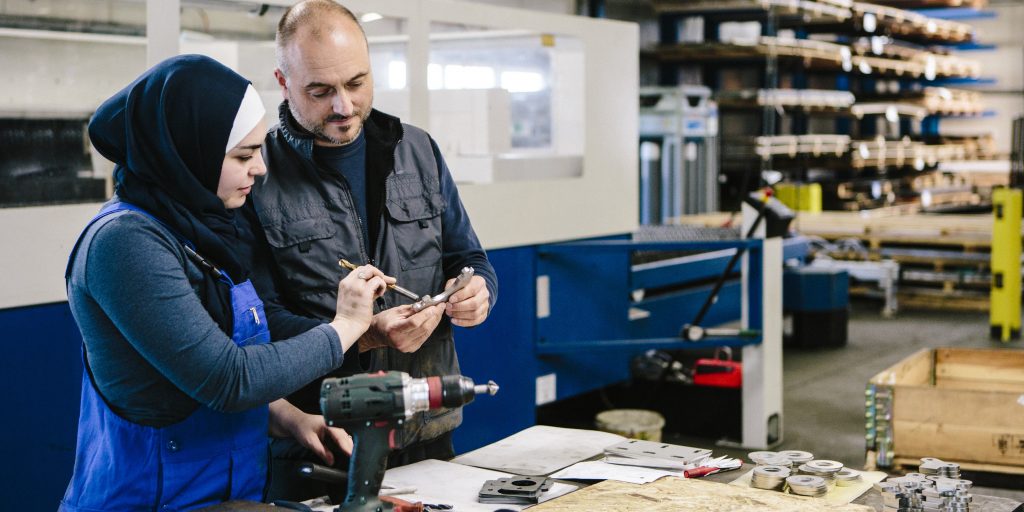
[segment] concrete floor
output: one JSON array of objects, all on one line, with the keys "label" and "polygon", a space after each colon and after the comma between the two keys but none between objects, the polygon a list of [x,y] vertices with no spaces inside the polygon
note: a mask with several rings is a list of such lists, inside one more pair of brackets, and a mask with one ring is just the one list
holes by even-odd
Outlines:
[{"label": "concrete floor", "polygon": [[[848,346],[839,349],[801,350],[787,349],[784,353],[784,442],[780,449],[797,449],[812,452],[818,458],[837,460],[851,467],[860,468],[865,463],[864,393],[866,384],[871,377],[921,348],[938,347],[1000,347],[1004,345],[988,340],[988,314],[983,313],[902,311],[895,318],[880,317],[878,305],[874,303],[854,304],[850,320]],[[1024,486],[1022,477],[1016,479],[1012,489],[985,489],[982,493],[1024,501]],[[1009,345],[1020,349],[1022,342],[1015,342]],[[745,450],[738,450],[734,455],[743,457]]]}]

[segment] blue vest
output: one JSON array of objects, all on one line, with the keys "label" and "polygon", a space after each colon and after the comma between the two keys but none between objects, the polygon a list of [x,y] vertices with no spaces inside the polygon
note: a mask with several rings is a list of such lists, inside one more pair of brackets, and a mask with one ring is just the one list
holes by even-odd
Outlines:
[{"label": "blue vest", "polygon": [[[143,426],[124,419],[113,412],[99,393],[90,375],[83,347],[83,367],[81,403],[74,474],[58,511],[64,512],[135,511],[172,511],[196,509],[229,500],[263,500],[268,474],[268,406],[263,406],[239,413],[223,413],[201,406],[183,421],[161,428]],[[234,325],[232,339],[240,346],[268,343],[270,339],[262,304],[249,280],[236,285],[222,272],[220,278],[230,286]],[[83,231],[83,235],[96,221],[113,213],[130,210],[158,219],[127,203],[113,203],[104,208]],[[72,262],[82,240],[81,236],[70,256]],[[178,237],[187,247],[192,244]]]}]

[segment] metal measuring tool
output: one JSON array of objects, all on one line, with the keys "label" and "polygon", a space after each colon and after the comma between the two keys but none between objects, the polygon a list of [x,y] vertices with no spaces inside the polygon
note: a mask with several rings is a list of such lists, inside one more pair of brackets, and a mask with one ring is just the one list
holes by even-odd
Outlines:
[{"label": "metal measuring tool", "polygon": [[[396,284],[387,285],[388,288],[417,302],[412,305],[412,309],[417,312],[434,305],[447,302],[455,293],[464,288],[470,281],[475,272],[472,267],[464,267],[451,285],[439,294],[433,296],[427,295],[420,296],[415,293]],[[357,270],[358,266],[344,259],[339,259],[339,265],[351,271]]]}]

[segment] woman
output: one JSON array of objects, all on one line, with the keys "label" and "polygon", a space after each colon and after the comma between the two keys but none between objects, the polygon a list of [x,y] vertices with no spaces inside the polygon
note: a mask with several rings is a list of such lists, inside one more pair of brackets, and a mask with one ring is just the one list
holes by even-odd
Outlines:
[{"label": "woman", "polygon": [[137,510],[188,510],[231,499],[261,500],[267,480],[268,433],[293,436],[330,462],[326,441],[351,451],[351,440],[342,431],[325,427],[322,417],[304,414],[280,398],[342,364],[344,353],[370,325],[373,302],[393,280],[369,265],[355,270],[339,283],[336,319],[290,339],[271,344],[263,305],[249,281],[249,232],[231,211],[243,205],[255,179],[266,173],[260,151],[265,132],[262,103],[248,81],[210,58],[180,55],[157,65],[99,107],[88,129],[93,145],[115,164],[116,195],[84,231],[71,255],[66,275],[70,306],[83,336],[83,384],[75,470],[60,511]]}]

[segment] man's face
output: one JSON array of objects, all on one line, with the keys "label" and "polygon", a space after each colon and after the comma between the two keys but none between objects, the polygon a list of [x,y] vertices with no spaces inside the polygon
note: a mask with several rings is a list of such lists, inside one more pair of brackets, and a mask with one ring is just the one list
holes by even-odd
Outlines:
[{"label": "man's face", "polygon": [[275,72],[292,115],[301,126],[313,134],[318,145],[333,146],[345,145],[355,140],[372,108],[373,84],[369,57],[365,39],[359,28],[351,20],[339,19],[327,21],[327,25],[318,36],[313,36],[307,28],[300,29],[291,43],[285,50],[285,58],[288,71],[286,78],[280,70]]}]

